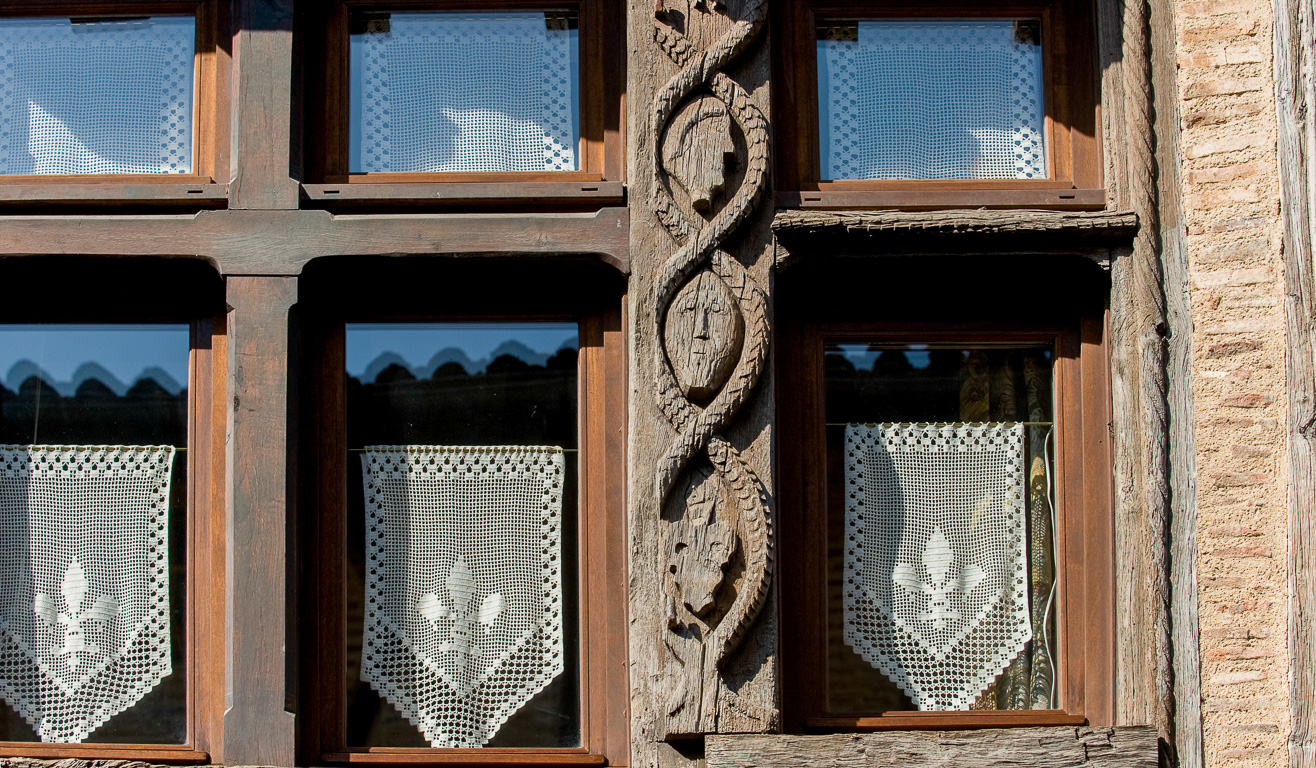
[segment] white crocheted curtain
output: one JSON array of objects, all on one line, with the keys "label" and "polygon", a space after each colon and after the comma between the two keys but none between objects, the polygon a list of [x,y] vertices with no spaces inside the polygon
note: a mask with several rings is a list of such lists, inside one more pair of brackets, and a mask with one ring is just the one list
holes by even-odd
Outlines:
[{"label": "white crocheted curtain", "polygon": [[168,518],[173,447],[165,446],[31,446],[0,446],[0,582],[6,586],[0,593],[0,695],[33,726],[42,742],[80,743],[109,719],[134,705],[172,671],[170,657]]},{"label": "white crocheted curtain", "polygon": [[1023,427],[1018,423],[848,425],[845,429],[846,546],[843,589],[844,639],[856,652],[903,690],[919,710],[965,710],[1024,648],[1032,634],[1028,601],[1025,538]]},{"label": "white crocheted curtain", "polygon": [[191,172],[193,70],[195,19],[159,17],[141,20],[72,23],[67,19],[7,19],[0,21],[0,174],[162,174]]},{"label": "white crocheted curtain", "polygon": [[365,34],[354,36],[353,69],[360,68],[360,120],[354,123],[353,143],[359,156],[351,170],[361,172],[456,172],[565,171],[576,170],[575,37],[563,19],[547,19],[543,13],[505,12],[501,13],[393,13],[389,19],[368,22]]},{"label": "white crocheted curtain", "polygon": [[1046,178],[1042,58],[1033,23],[1008,20],[900,21],[883,20],[823,28],[819,41],[819,106],[823,172],[826,179],[1015,179]]},{"label": "white crocheted curtain", "polygon": [[366,448],[362,458],[366,521],[366,611],[361,676],[424,734],[434,747],[482,747],[510,717],[564,670],[561,553],[561,512],[565,465],[560,447],[484,446],[376,446]]}]

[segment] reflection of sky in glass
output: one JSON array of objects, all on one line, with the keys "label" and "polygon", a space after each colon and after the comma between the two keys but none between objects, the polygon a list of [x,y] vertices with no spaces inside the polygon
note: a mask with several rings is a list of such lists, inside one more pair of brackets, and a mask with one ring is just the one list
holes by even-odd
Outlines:
[{"label": "reflection of sky in glass", "polygon": [[468,373],[480,373],[491,360],[503,354],[509,354],[530,364],[541,365],[559,349],[578,347],[578,329],[575,323],[372,323],[368,324],[348,324],[346,328],[346,368],[348,374],[366,383],[372,382],[379,372],[392,363],[402,364],[419,379],[428,378],[439,365],[453,361],[461,363]]},{"label": "reflection of sky in glass", "polygon": [[[881,354],[882,350],[874,349],[869,344],[839,344],[834,347],[858,370],[870,370],[877,357]],[[903,347],[898,351],[903,351],[906,358],[915,369],[926,369],[930,364],[930,357],[927,345],[918,344]]]},{"label": "reflection of sky in glass", "polygon": [[[867,371],[872,369],[877,359],[883,352],[902,353],[914,370],[926,370],[931,365],[931,347],[927,344],[912,344],[893,347],[881,347],[871,344],[838,344],[827,344],[827,353],[832,354],[839,353],[857,370]],[[942,351],[958,351],[963,358],[967,359],[970,350],[942,347]],[[1051,359],[1052,352],[1048,349],[1042,349],[1043,357],[1047,360]]]},{"label": "reflection of sky in glass", "polygon": [[[579,36],[577,27],[559,31],[567,46],[566,70],[554,68],[549,62],[525,61],[525,51],[509,50],[498,24],[499,20],[537,19],[542,32],[546,19],[545,13],[497,11],[375,14],[354,18],[354,24],[364,24],[366,18],[388,17],[390,23],[448,30],[452,41],[460,38],[463,45],[433,43],[426,57],[418,57],[415,46],[396,41],[382,45],[388,52],[388,67],[368,55],[367,44],[370,40],[388,40],[384,32],[361,30],[349,35],[349,171],[434,171],[421,161],[436,163],[447,171],[492,170],[486,167],[464,168],[462,158],[472,154],[472,147],[453,147],[445,152],[414,145],[417,134],[425,137],[424,143],[440,146],[445,140],[489,141],[502,132],[545,132],[573,149],[579,145]],[[501,101],[505,91],[526,90],[538,98],[550,72],[555,80],[566,85],[568,102],[564,111],[551,100],[529,121],[510,112],[529,109],[533,104]],[[508,80],[507,61],[516,62],[513,71],[540,69],[531,79]],[[531,158],[517,157],[516,162],[530,162],[536,170],[554,170],[542,165],[541,148],[536,147]],[[502,142],[493,139],[486,152],[473,151],[486,162]],[[376,79],[388,82],[387,94],[367,91]],[[389,115],[383,126],[367,122],[371,113]],[[547,116],[565,117],[570,126],[551,126]],[[466,49],[483,51],[480,56],[462,56]],[[385,151],[370,142],[382,140],[389,144]],[[452,62],[434,72],[435,63]],[[482,89],[493,89],[494,94],[481,96]],[[363,147],[371,150],[363,158]]]},{"label": "reflection of sky in glass", "polygon": [[69,18],[7,19],[0,21],[0,174],[190,173],[195,19],[191,17],[154,17],[73,23]]},{"label": "reflection of sky in glass", "polygon": [[0,379],[9,390],[16,391],[23,380],[38,372],[63,395],[71,395],[86,378],[96,378],[121,395],[140,378],[154,378],[165,390],[175,394],[187,384],[190,341],[188,325],[114,325],[0,325]]},{"label": "reflection of sky in glass", "polygon": [[818,108],[821,170],[824,179],[1041,178],[1046,175],[1043,141],[1042,56],[1037,19],[970,19],[837,21],[822,26],[817,44]]}]

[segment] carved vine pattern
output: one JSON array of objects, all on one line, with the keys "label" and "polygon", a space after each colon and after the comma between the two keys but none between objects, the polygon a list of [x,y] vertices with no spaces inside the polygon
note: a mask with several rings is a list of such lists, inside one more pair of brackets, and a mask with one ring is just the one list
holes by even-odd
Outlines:
[{"label": "carved vine pattern", "polygon": [[[681,69],[657,91],[652,104],[650,134],[654,140],[654,190],[651,203],[657,217],[679,248],[662,266],[656,281],[652,331],[656,344],[656,402],[676,434],[658,464],[654,487],[661,507],[692,460],[704,453],[732,499],[735,532],[745,561],[745,571],[733,601],[706,640],[717,669],[737,647],[765,604],[772,567],[771,525],[762,482],[737,450],[722,434],[748,400],[759,382],[768,355],[769,325],[765,293],[742,264],[721,248],[724,242],[755,213],[764,191],[768,171],[769,141],[767,122],[746,91],[722,71],[745,52],[761,32],[766,12],[766,0],[747,0],[740,20],[704,51],[668,23],[660,0],[654,17],[654,40],[663,53]],[[662,149],[664,133],[681,107],[708,93],[720,101],[746,141],[747,159],[742,180],[724,207],[705,222],[683,211],[667,186]],[[744,323],[744,339],[735,367],[705,407],[698,406],[685,395],[669,358],[664,326],[667,314],[681,289],[703,271],[717,277],[728,290]]]}]

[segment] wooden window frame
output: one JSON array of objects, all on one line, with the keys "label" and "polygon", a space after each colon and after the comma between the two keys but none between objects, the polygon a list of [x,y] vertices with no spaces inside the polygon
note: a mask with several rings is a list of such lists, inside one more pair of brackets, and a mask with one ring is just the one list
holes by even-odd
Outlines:
[{"label": "wooden window frame", "polygon": [[[914,210],[963,207],[1069,209],[1102,209],[1106,202],[1097,129],[1100,124],[1097,90],[1095,45],[1081,42],[1096,39],[1094,13],[1088,0],[1041,0],[997,6],[950,5],[916,5],[907,0],[868,0],[860,5],[839,0],[778,0],[778,28],[787,31],[775,38],[774,76],[781,87],[774,91],[773,104],[776,125],[780,126],[778,148],[778,206],[790,208],[896,208]],[[818,115],[816,32],[819,22],[831,19],[880,19],[885,18],[1040,18],[1042,27],[1044,92],[1048,179],[1004,180],[822,180]]]},{"label": "wooden window frame", "polygon": [[[308,136],[308,172],[303,189],[312,203],[330,206],[369,206],[404,203],[414,205],[507,204],[560,206],[564,204],[600,205],[621,203],[624,196],[624,153],[621,117],[625,67],[606,62],[624,62],[623,33],[618,5],[604,0],[331,0],[310,37],[324,47],[311,52],[311,61],[324,61],[323,68],[307,68],[311,73],[311,104],[325,130],[315,137]],[[578,17],[580,118],[579,171],[459,173],[348,172],[349,139],[349,14],[360,10],[399,11],[568,11]]]},{"label": "wooden window frame", "polygon": [[[1109,427],[1111,417],[1107,318],[1105,312],[1090,307],[1062,317],[1048,315],[1035,322],[960,316],[944,322],[865,318],[863,311],[787,311],[779,322],[778,419],[782,431],[779,486],[783,633],[783,720],[787,733],[931,729],[950,730],[995,727],[1113,725],[1114,689],[1113,585],[1114,581],[1113,479]],[[836,712],[827,710],[828,469],[825,435],[824,343],[849,340],[898,343],[1051,344],[1054,351],[1057,494],[1057,675],[1060,710],[939,712]]]},{"label": "wooden window frame", "polygon": [[228,28],[228,3],[223,0],[80,0],[24,2],[20,0],[0,0],[0,18],[36,18],[41,17],[194,15],[197,22],[193,74],[192,172],[187,174],[76,174],[0,175],[0,204],[87,204],[124,203],[212,207],[225,204],[228,184],[218,181],[229,173],[229,80],[230,58],[225,32]]},{"label": "wooden window frame", "polygon": [[[629,697],[626,627],[626,384],[625,295],[619,274],[601,265],[589,265],[603,281],[575,280],[581,273],[571,266],[519,263],[522,275],[488,291],[462,289],[471,282],[437,259],[414,259],[420,270],[375,278],[393,287],[391,295],[362,286],[347,277],[327,294],[307,300],[306,336],[311,339],[306,374],[311,385],[305,399],[314,416],[305,430],[302,466],[308,498],[302,503],[303,593],[302,710],[298,764],[323,765],[371,764],[625,766],[630,762]],[[577,322],[581,333],[578,362],[578,597],[581,746],[577,748],[462,748],[347,747],[346,742],[346,653],[344,583],[347,502],[346,463],[345,324],[361,322]],[[473,265],[473,273],[492,278],[517,263],[495,258],[494,263]],[[320,291],[312,281],[307,292]]]},{"label": "wooden window frame", "polygon": [[226,422],[226,320],[222,308],[222,286],[201,287],[210,300],[187,306],[196,295],[195,269],[186,274],[154,259],[126,259],[144,264],[130,276],[123,275],[114,259],[91,265],[84,260],[55,259],[48,263],[0,266],[0,276],[18,277],[34,285],[59,285],[59,295],[39,288],[17,296],[0,311],[0,323],[84,324],[187,323],[190,328],[187,436],[187,582],[185,594],[187,705],[187,735],[183,744],[86,743],[76,744],[0,741],[0,758],[11,758],[145,761],[168,764],[202,764],[210,762],[210,751],[221,742],[224,709],[225,545],[225,504],[224,489]]}]

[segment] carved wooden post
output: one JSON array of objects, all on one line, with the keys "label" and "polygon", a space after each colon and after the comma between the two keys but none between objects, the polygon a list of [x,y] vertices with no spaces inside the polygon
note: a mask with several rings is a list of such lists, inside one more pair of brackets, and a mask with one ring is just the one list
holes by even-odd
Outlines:
[{"label": "carved wooden post", "polygon": [[631,502],[631,632],[633,744],[636,766],[679,762],[677,749],[662,745],[705,734],[770,731],[777,727],[775,611],[769,598],[773,575],[771,428],[773,405],[769,362],[771,237],[764,208],[770,208],[765,0],[635,2],[631,3],[629,85],[630,110],[632,299]]}]

